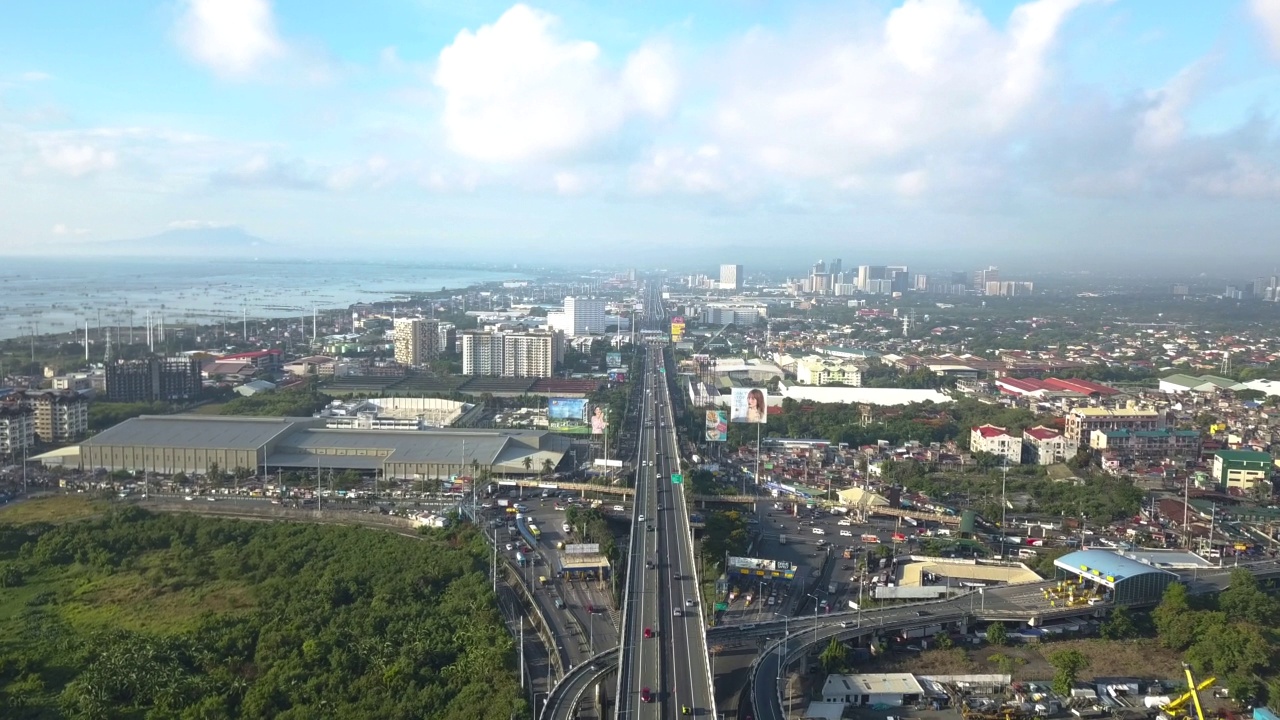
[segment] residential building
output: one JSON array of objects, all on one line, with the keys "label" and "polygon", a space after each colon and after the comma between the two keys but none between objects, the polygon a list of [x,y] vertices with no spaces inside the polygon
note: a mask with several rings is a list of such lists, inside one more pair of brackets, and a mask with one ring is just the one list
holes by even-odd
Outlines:
[{"label": "residential building", "polygon": [[1047,465],[1064,462],[1075,455],[1076,449],[1069,446],[1064,436],[1060,431],[1043,426],[1037,426],[1023,431],[1023,442],[1024,454],[1032,464]]},{"label": "residential building", "polygon": [[974,452],[986,452],[1000,457],[1010,464],[1021,464],[1022,456],[1022,439],[1012,435],[1005,428],[988,424],[972,428],[970,440],[970,450]]},{"label": "residential building", "polygon": [[81,438],[88,433],[88,398],[73,392],[42,391],[27,394],[27,402],[34,412],[34,429],[36,437],[43,443],[70,442]]},{"label": "residential building", "polygon": [[1163,429],[1165,425],[1165,417],[1163,413],[1150,409],[1143,409],[1131,406],[1123,408],[1108,408],[1092,407],[1074,408],[1065,417],[1065,436],[1068,443],[1076,447],[1089,445],[1094,430],[1116,430],[1125,429],[1139,431]]},{"label": "residential building", "polygon": [[606,313],[606,305],[604,300],[571,296],[564,299],[565,334],[572,337],[595,334],[603,334],[607,326]]},{"label": "residential building", "polygon": [[724,264],[720,266],[720,273],[719,288],[723,290],[737,291],[741,290],[744,277],[743,272],[743,266],[739,264]]},{"label": "residential building", "polygon": [[280,349],[268,349],[270,350],[253,351],[218,357],[217,360],[229,362],[238,361],[250,363],[259,370],[266,371],[273,371],[281,369],[283,354]]},{"label": "residential building", "polygon": [[26,449],[33,447],[35,440],[35,413],[32,408],[22,403],[7,402],[0,405],[0,458],[9,458],[20,457]]},{"label": "residential building", "polygon": [[534,331],[517,333],[504,332],[466,331],[462,335],[462,352],[463,374],[505,377],[550,377],[554,375],[555,366],[562,358],[563,336],[557,332]]},{"label": "residential building", "polygon": [[826,360],[819,358],[807,358],[796,362],[796,376],[798,384],[807,385],[823,385],[842,384],[846,386],[855,387],[861,386],[861,366],[852,361]]},{"label": "residential building", "polygon": [[[153,357],[141,360],[119,362],[106,366],[106,400],[113,402],[184,402],[193,400],[199,396],[202,388],[200,362],[192,357]],[[250,354],[243,354],[230,357],[239,360]],[[258,358],[266,363],[265,358]]]},{"label": "residential building", "polygon": [[1138,430],[1122,429],[1093,431],[1090,436],[1089,447],[1128,462],[1158,462],[1165,459],[1198,458],[1202,448],[1202,439],[1199,430],[1163,428],[1156,430]]},{"label": "residential building", "polygon": [[974,290],[985,291],[989,282],[997,282],[1000,280],[998,267],[994,266],[990,266],[984,270],[978,270],[973,272],[971,286]]},{"label": "residential building", "polygon": [[1264,452],[1237,450],[1219,450],[1214,454],[1213,469],[1213,477],[1225,489],[1238,488],[1247,492],[1253,489],[1257,484],[1270,481],[1273,464],[1272,456]]},{"label": "residential building", "polygon": [[92,390],[92,382],[90,376],[85,374],[76,374],[72,375],[64,375],[51,378],[51,385],[52,389],[61,391],[84,392],[88,392]]},{"label": "residential building", "polygon": [[417,367],[424,366],[439,357],[439,322],[433,319],[421,318],[395,318],[393,325],[394,353],[396,362],[406,366]]}]

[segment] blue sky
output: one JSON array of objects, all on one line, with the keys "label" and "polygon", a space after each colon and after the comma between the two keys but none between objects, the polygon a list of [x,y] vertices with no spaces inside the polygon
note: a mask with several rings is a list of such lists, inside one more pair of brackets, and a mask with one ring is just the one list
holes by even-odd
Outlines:
[{"label": "blue sky", "polygon": [[690,265],[728,261],[803,267],[817,257],[926,265],[1100,266],[1105,264],[1240,267],[1280,264],[1280,145],[1280,0],[917,0],[644,2],[561,0],[530,4],[428,0],[369,0],[356,6],[331,0],[185,0],[88,3],[52,0],[0,8],[0,255],[76,251],[183,227],[238,226],[277,245],[332,256],[411,254],[416,259],[533,260]]}]

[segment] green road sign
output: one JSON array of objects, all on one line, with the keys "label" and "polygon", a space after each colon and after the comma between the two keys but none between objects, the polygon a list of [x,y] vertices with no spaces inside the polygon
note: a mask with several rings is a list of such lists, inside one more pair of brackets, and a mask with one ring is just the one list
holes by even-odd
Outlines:
[{"label": "green road sign", "polygon": [[720,612],[726,611],[729,608],[727,603],[720,602],[716,603],[714,607],[715,611]]},{"label": "green road sign", "polygon": [[683,484],[683,475],[678,473],[671,475],[671,480],[673,484]]},{"label": "green road sign", "polygon": [[665,374],[665,367],[661,367],[660,369],[659,367],[659,372]]}]

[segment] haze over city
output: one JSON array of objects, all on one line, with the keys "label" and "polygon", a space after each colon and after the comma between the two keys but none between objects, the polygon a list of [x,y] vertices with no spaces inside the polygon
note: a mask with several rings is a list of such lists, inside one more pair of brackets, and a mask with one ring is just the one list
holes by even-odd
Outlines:
[{"label": "haze over city", "polygon": [[0,254],[166,254],[174,242],[119,243],[194,228],[233,228],[237,253],[339,257],[417,253],[458,261],[510,260],[512,248],[542,260],[721,261],[771,262],[781,246],[809,257],[856,256],[871,261],[997,261],[1007,265],[1230,267],[1240,255],[1265,264],[1280,262],[1274,239],[1280,184],[1275,120],[1280,58],[1280,1],[1148,2],[912,0],[896,2],[508,3],[372,2],[355,9],[263,0],[9,4],[0,31]]}]

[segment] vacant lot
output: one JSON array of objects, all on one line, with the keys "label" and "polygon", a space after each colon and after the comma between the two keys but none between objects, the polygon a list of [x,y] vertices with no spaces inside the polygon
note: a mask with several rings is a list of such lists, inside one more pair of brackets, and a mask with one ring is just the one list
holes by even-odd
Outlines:
[{"label": "vacant lot", "polygon": [[1078,650],[1089,659],[1089,665],[1081,675],[1081,679],[1108,676],[1137,676],[1176,680],[1182,677],[1181,660],[1177,653],[1162,647],[1155,640],[1107,641],[1096,639],[1083,639],[998,647],[986,646],[970,649],[929,650],[919,654],[895,655],[876,665],[882,670],[927,674],[949,674],[1003,672],[1008,665],[992,657],[1001,655],[1010,659],[1014,678],[1020,680],[1043,680],[1051,678],[1055,672],[1047,657],[1060,650]]},{"label": "vacant lot", "polygon": [[101,503],[81,494],[73,495],[54,495],[24,500],[20,500],[0,508],[0,523],[23,524],[37,522],[61,523],[90,517],[103,511],[104,507]]}]

